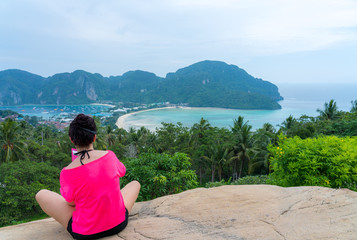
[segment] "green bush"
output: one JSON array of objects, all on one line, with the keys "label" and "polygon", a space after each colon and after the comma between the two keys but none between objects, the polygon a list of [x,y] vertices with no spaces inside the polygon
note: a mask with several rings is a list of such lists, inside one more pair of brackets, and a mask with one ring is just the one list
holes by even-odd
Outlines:
[{"label": "green bush", "polygon": [[230,185],[231,183],[231,178],[227,181],[226,182],[223,178],[221,181],[211,182],[207,182],[205,185],[206,189],[207,188],[217,187],[225,185]]},{"label": "green bush", "polygon": [[139,181],[141,185],[141,190],[138,199],[139,201],[148,200],[162,196],[181,192],[198,186],[197,177],[194,171],[190,169],[191,164],[186,154],[180,153],[176,153],[172,155],[153,153],[143,153],[137,158],[122,159],[127,169],[126,176],[121,180],[122,186],[123,186],[129,182],[135,180]]},{"label": "green bush", "polygon": [[28,161],[18,161],[11,163],[2,163],[0,166],[0,226],[17,223],[16,221],[27,219],[42,213],[42,211],[37,203],[35,199],[35,195],[39,190],[44,188],[58,192],[59,188],[59,181],[58,181],[60,170],[45,163],[39,163]]},{"label": "green bush", "polygon": [[299,137],[287,138],[281,135],[279,139],[278,146],[270,145],[268,149],[272,155],[271,159],[272,181],[281,186],[311,186],[313,185],[337,188],[341,187],[356,190],[357,178],[357,139],[348,137],[342,138],[334,136],[321,136],[317,138],[301,139]]},{"label": "green bush", "polygon": [[257,176],[248,176],[240,178],[232,182],[230,178],[228,181],[223,180],[218,182],[210,182],[206,183],[205,187],[207,188],[223,186],[224,185],[249,185],[264,184],[268,184],[269,180],[267,179],[270,178],[266,175],[259,175]]},{"label": "green bush", "polygon": [[267,184],[268,175],[260,175],[258,176],[248,176],[238,179],[233,182],[232,181],[232,185],[250,185],[263,184]]}]

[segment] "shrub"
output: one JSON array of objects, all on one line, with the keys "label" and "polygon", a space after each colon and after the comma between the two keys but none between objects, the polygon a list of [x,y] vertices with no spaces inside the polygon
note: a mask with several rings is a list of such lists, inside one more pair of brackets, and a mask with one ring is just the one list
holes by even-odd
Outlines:
[{"label": "shrub", "polygon": [[284,186],[308,186],[315,185],[336,188],[343,187],[356,190],[357,178],[357,139],[348,137],[344,138],[340,138],[335,136],[321,136],[317,138],[301,139],[299,137],[287,138],[281,135],[279,139],[278,146],[270,145],[268,148],[272,156],[270,160],[273,173],[271,175],[273,181],[279,185]]},{"label": "shrub", "polygon": [[263,184],[267,184],[268,175],[260,175],[258,176],[248,176],[241,178],[238,179],[233,182],[232,181],[232,185],[250,185]]},{"label": "shrub", "polygon": [[205,185],[206,189],[207,188],[217,187],[225,185],[230,185],[231,183],[231,178],[227,181],[226,182],[223,178],[221,181],[213,182],[207,182]]},{"label": "shrub", "polygon": [[238,179],[232,182],[230,178],[228,181],[223,180],[218,182],[210,182],[206,183],[205,187],[207,188],[223,186],[224,185],[249,185],[264,184],[268,184],[269,180],[267,179],[270,178],[266,175],[259,175],[257,176],[246,176]]},{"label": "shrub", "polygon": [[8,224],[12,224],[16,221],[21,220],[35,216],[42,212],[35,199],[35,194],[41,189],[45,188],[58,192],[59,188],[59,181],[58,181],[60,170],[45,163],[39,163],[28,161],[18,161],[11,163],[4,163],[0,165],[0,227]]},{"label": "shrub", "polygon": [[123,162],[127,169],[126,176],[121,180],[122,186],[129,182],[135,180],[139,181],[141,185],[141,190],[138,199],[139,201],[148,200],[165,195],[177,193],[194,188],[198,186],[197,177],[194,171],[190,169],[191,164],[186,154],[180,153],[176,153],[173,155],[153,153],[143,153],[137,158],[132,158],[124,159]]}]

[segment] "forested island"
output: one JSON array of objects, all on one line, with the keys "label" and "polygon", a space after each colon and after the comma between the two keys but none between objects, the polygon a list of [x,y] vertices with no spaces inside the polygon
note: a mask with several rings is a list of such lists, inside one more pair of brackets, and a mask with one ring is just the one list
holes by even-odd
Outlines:
[{"label": "forested island", "polygon": [[148,104],[168,102],[174,104],[196,107],[213,107],[243,109],[281,109],[278,101],[283,99],[280,95],[277,86],[267,81],[252,76],[242,69],[236,66],[217,61],[202,61],[181,69],[173,73],[168,73],[165,78],[159,77],[152,73],[143,71],[130,71],[120,76],[103,77],[99,74],[78,70],[71,73],[61,73],[45,78],[22,70],[5,70],[0,72],[0,105],[5,106],[28,104],[51,104],[62,105],[99,103],[115,103]]},{"label": "forested island", "polygon": [[[234,120],[231,128],[212,127],[208,120],[202,119],[190,128],[178,124],[164,123],[154,133],[145,128],[125,130],[111,125],[104,125],[99,118],[95,117],[98,129],[95,149],[113,150],[128,169],[126,176],[120,179],[122,186],[133,180],[137,180],[143,185],[138,200],[147,200],[197,187],[209,187],[227,184],[272,184],[286,187],[291,186],[321,186],[335,188],[348,188],[357,192],[357,100],[352,102],[351,110],[347,112],[339,111],[335,101],[331,100],[319,109],[319,117],[302,116],[299,118],[289,117],[277,128],[268,123],[253,132],[251,125],[240,116]],[[71,150],[73,146],[68,137],[68,129],[61,131],[54,127],[24,120],[17,122],[8,117],[0,125],[0,212],[0,226],[13,224],[44,217],[44,216],[34,197],[37,191],[44,188],[59,192],[59,174],[62,168],[71,163]]]}]

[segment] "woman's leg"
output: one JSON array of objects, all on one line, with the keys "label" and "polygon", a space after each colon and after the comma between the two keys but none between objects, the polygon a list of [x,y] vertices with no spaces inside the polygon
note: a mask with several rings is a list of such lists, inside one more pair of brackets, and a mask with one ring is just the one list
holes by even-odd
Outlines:
[{"label": "woman's leg", "polygon": [[69,221],[72,216],[72,214],[75,209],[75,207],[69,205],[63,197],[57,193],[47,190],[44,189],[39,191],[36,195],[36,199],[43,211],[48,215],[52,217],[57,221],[66,229]]},{"label": "woman's leg", "polygon": [[129,183],[128,183],[121,191],[124,201],[125,206],[127,209],[129,213],[130,213],[133,206],[138,196],[140,189],[141,186],[139,182],[137,181],[133,181]]}]

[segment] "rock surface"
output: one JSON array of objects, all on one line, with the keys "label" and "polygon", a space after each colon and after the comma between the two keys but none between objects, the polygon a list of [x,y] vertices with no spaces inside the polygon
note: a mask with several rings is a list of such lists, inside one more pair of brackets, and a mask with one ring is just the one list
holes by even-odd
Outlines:
[{"label": "rock surface", "polygon": [[[238,240],[259,239],[269,240],[312,239],[316,240],[321,239],[357,239],[357,193],[346,189],[333,189],[317,187],[304,187],[284,188],[267,185],[243,185],[239,186],[225,186],[207,189],[196,189],[173,195],[163,197],[150,201],[136,204],[131,214],[127,228],[119,234],[105,239],[107,240],[134,239],[142,240],[147,239],[234,239]],[[50,218],[0,229],[0,240],[7,240],[12,239],[33,240],[55,239],[62,240],[71,239],[70,235],[56,222]]]}]

